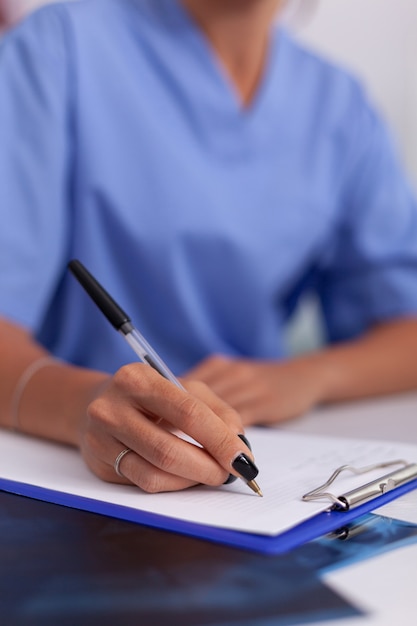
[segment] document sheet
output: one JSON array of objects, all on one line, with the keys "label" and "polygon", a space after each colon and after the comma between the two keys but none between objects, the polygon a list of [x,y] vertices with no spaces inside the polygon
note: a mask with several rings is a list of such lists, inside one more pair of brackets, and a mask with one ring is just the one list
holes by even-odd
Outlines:
[{"label": "document sheet", "polygon": [[[328,508],[327,502],[306,502],[301,499],[304,494],[324,483],[336,468],[345,464],[351,464],[358,467],[398,459],[417,463],[417,446],[411,444],[294,434],[274,429],[252,428],[245,432],[252,446],[256,462],[260,472],[257,480],[264,494],[263,498],[255,495],[241,479],[230,485],[218,487],[197,486],[180,492],[153,494],[146,494],[135,486],[122,486],[103,482],[90,472],[78,451],[72,448],[8,432],[0,432],[0,479],[36,486],[45,489],[139,510],[181,520],[215,527],[271,536],[277,535]],[[380,470],[361,476],[342,474],[329,490],[339,495],[375,478],[391,470]]]}]

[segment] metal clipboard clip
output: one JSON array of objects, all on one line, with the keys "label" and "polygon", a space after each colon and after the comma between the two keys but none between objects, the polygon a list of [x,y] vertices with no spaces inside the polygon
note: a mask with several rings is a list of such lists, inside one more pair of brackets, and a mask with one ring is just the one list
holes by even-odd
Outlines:
[{"label": "metal clipboard clip", "polygon": [[[369,501],[417,478],[417,464],[411,464],[403,460],[396,460],[358,468],[348,465],[342,466],[336,469],[327,481],[322,485],[302,496],[303,501],[329,500],[332,505],[330,509],[348,511],[352,508]],[[377,479],[357,488],[338,496],[336,496],[326,490],[336,479],[343,471],[350,471],[357,475],[366,473],[375,470],[393,466],[396,465],[402,465],[403,467],[390,473],[384,475]]]}]

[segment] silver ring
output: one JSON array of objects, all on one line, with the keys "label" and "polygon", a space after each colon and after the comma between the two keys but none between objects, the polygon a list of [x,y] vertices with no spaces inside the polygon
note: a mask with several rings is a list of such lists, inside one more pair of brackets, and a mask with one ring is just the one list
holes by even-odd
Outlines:
[{"label": "silver ring", "polygon": [[132,449],[126,448],[119,453],[115,460],[114,465],[114,469],[117,475],[123,478],[125,478],[125,477],[121,472],[119,468],[121,461],[126,454],[132,451],[130,450]]}]

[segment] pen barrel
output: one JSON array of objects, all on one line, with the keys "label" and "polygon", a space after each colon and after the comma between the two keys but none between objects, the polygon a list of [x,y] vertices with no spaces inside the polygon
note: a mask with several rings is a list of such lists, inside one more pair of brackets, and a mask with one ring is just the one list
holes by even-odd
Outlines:
[{"label": "pen barrel", "polygon": [[68,263],[68,267],[78,281],[115,329],[118,330],[124,325],[130,322],[130,318],[103,287],[86,268],[80,261],[74,259]]},{"label": "pen barrel", "polygon": [[124,334],[122,329],[121,331],[124,337],[131,347],[143,362],[149,365],[165,378],[182,390],[186,391],[183,386],[164,362],[146,340],[137,329],[130,325],[129,331]]},{"label": "pen barrel", "polygon": [[130,318],[103,287],[78,259],[74,259],[68,263],[68,267],[75,277],[115,329],[119,331],[134,351],[143,362],[149,365],[163,376],[182,390],[186,391],[179,381],[146,340],[132,324]]}]

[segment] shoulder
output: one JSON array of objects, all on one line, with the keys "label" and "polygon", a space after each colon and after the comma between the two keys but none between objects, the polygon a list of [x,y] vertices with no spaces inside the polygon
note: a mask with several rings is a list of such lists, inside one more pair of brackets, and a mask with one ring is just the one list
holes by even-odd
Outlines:
[{"label": "shoulder", "polygon": [[300,92],[308,92],[309,96],[320,100],[322,106],[333,107],[341,109],[357,105],[364,106],[368,104],[368,97],[361,79],[347,68],[333,61],[305,44],[300,42],[285,29],[279,29],[279,36],[282,40],[282,53],[285,58],[290,81],[295,89]]},{"label": "shoulder", "polygon": [[0,72],[13,71],[22,73],[39,75],[52,70],[57,74],[65,68],[69,71],[79,63],[81,57],[83,62],[87,62],[97,46],[97,57],[103,49],[110,49],[109,40],[112,36],[117,37],[117,24],[122,24],[124,29],[129,22],[125,15],[135,3],[125,0],[65,0],[49,3],[33,11],[6,34],[0,43]]},{"label": "shoulder", "polygon": [[65,51],[76,64],[80,62],[88,64],[92,60],[102,59],[117,54],[119,49],[129,45],[133,40],[136,44],[155,36],[156,31],[160,30],[153,5],[156,0],[143,0],[139,1],[129,0],[64,0],[49,3],[31,13],[4,37],[3,48],[14,48],[19,45],[33,49],[34,54],[48,54],[53,57]]},{"label": "shoulder", "polygon": [[[61,46],[59,44],[69,39],[72,30],[88,37],[96,31],[105,28],[108,34],[113,17],[118,13],[117,4],[114,0],[65,0],[57,2],[51,2],[33,11],[9,31],[3,38],[1,48],[5,49],[21,45],[32,46],[36,52],[49,49],[52,53],[54,45],[58,51]],[[124,5],[129,3],[120,0],[120,5]]]},{"label": "shoulder", "polygon": [[351,71],[298,41],[288,32],[280,29],[282,60],[286,77],[285,83],[288,90],[288,100],[292,102],[291,113],[296,124],[308,131],[310,137],[315,138],[317,143],[324,142],[332,145],[333,151],[337,153],[341,164],[349,161],[363,151],[376,134],[388,132],[385,123],[361,79]]},{"label": "shoulder", "polygon": [[361,83],[357,76],[347,68],[340,63],[337,63],[321,52],[301,41],[286,28],[280,27],[277,30],[277,35],[282,41],[282,46],[289,62],[302,73],[303,78],[313,78],[328,81],[338,87],[351,87],[358,88]]},{"label": "shoulder", "polygon": [[51,63],[62,60],[65,51],[67,39],[67,18],[65,10],[65,3],[60,4],[51,4],[38,9],[32,12],[15,26],[7,32],[2,40],[0,50],[0,70],[9,62],[19,63],[25,67],[33,67],[38,59],[44,62]]}]

